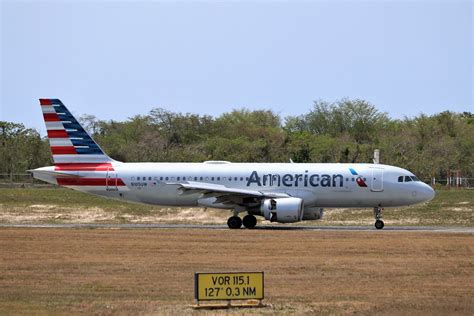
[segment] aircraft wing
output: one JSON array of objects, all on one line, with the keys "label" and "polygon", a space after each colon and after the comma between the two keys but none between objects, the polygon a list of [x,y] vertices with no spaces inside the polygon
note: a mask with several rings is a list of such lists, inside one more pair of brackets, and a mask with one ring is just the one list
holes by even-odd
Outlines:
[{"label": "aircraft wing", "polygon": [[223,185],[189,181],[185,183],[166,183],[177,185],[182,194],[201,194],[201,198],[209,198],[213,197],[217,199],[213,204],[230,204],[243,205],[255,203],[255,202],[265,198],[281,198],[290,197],[287,193],[260,191],[256,190],[227,187]]}]

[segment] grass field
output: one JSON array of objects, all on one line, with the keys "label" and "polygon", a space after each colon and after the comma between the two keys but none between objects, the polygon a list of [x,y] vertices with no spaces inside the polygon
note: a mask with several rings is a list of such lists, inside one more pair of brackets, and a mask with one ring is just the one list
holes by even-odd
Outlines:
[{"label": "grass field", "polygon": [[[131,223],[135,222],[144,223],[186,223],[225,224],[230,212],[222,210],[195,208],[179,208],[161,207],[129,203],[105,199],[62,188],[34,188],[30,189],[14,188],[0,188],[0,223]],[[474,190],[438,190],[435,198],[429,203],[399,208],[389,208],[384,211],[384,220],[387,225],[474,226]],[[323,221],[307,221],[292,225],[373,225],[373,214],[371,209],[327,209]]]},{"label": "grass field", "polygon": [[[315,314],[334,315],[357,313],[369,315],[376,314],[472,315],[474,308],[474,235],[412,232],[355,232],[258,230],[196,229],[192,230],[178,229],[147,230],[143,229],[102,230],[98,229],[0,229],[0,315],[33,314],[175,314],[208,313],[194,311],[190,306],[193,302],[193,274],[197,271],[240,271],[261,270],[265,272],[267,308],[245,311],[251,313]],[[230,313],[241,313],[243,310],[234,310]]]}]

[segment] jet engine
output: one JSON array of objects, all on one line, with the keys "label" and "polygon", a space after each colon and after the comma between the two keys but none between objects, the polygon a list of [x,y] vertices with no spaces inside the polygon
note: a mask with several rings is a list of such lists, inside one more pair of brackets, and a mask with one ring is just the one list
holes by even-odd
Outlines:
[{"label": "jet engine", "polygon": [[303,217],[303,200],[299,198],[290,197],[288,198],[279,198],[267,199],[262,202],[260,209],[260,213],[264,216],[266,220],[270,220],[271,222],[288,223],[301,221]]},{"label": "jet engine", "polygon": [[304,207],[303,214],[303,220],[318,220],[323,218],[324,213],[324,209],[319,207]]}]

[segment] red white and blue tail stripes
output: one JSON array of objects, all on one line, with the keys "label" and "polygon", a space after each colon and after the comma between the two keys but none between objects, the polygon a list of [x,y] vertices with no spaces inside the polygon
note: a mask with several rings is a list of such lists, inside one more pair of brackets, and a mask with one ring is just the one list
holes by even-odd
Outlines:
[{"label": "red white and blue tail stripes", "polygon": [[[100,164],[113,162],[113,160],[108,157],[84,129],[76,119],[59,99],[40,99],[40,102],[46,126],[54,161],[56,165],[71,163]],[[88,166],[93,168],[93,165]]]},{"label": "red white and blue tail stripes", "polygon": [[59,99],[40,99],[40,102],[46,127],[54,162],[54,167],[46,167],[41,170],[37,169],[35,170],[39,177],[42,174],[44,181],[56,183],[67,187],[84,191],[128,191],[128,188],[120,177],[119,179],[115,166],[120,163],[115,161],[108,157]]}]

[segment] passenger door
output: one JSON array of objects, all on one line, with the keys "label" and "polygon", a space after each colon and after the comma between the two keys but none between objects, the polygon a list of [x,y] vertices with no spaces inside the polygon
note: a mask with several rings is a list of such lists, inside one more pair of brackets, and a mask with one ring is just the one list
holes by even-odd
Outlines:
[{"label": "passenger door", "polygon": [[372,171],[371,184],[371,191],[375,192],[379,192],[383,191],[383,174],[384,170],[383,168],[371,167]]}]

